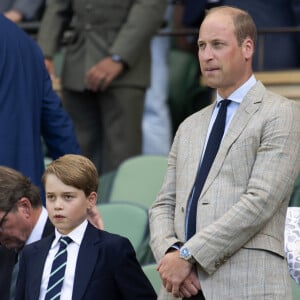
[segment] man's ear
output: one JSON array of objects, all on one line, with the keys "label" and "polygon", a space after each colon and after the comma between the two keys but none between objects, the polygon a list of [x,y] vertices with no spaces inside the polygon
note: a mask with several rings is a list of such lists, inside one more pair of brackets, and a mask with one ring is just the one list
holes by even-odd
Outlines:
[{"label": "man's ear", "polygon": [[242,47],[245,59],[248,60],[253,57],[254,53],[254,44],[252,39],[248,38],[247,37],[244,41],[243,40]]},{"label": "man's ear", "polygon": [[22,198],[18,200],[17,205],[18,211],[21,213],[26,217],[24,218],[29,218],[31,214],[32,208],[32,206],[30,200],[26,197],[22,197]]}]

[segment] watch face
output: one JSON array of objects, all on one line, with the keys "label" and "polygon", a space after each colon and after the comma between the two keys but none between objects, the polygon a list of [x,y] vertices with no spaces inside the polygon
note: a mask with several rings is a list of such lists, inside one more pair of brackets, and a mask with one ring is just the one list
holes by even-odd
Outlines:
[{"label": "watch face", "polygon": [[122,62],[122,60],[120,56],[116,54],[113,54],[111,57],[113,61],[118,62]]},{"label": "watch face", "polygon": [[190,256],[190,252],[188,248],[186,247],[184,247],[179,250],[181,250],[180,253],[181,251],[181,256],[185,258],[188,258]]}]

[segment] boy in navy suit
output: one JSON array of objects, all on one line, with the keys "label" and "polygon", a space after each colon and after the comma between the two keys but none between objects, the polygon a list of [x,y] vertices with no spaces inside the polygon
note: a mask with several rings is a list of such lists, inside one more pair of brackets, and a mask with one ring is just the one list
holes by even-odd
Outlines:
[{"label": "boy in navy suit", "polygon": [[52,299],[79,300],[105,299],[112,300],[145,300],[157,298],[154,290],[141,268],[136,258],[134,250],[128,239],[95,228],[87,220],[87,212],[96,205],[97,198],[98,176],[96,168],[90,160],[80,155],[65,155],[54,161],[49,165],[43,176],[46,193],[46,205],[50,219],[55,227],[55,234],[30,245],[24,248],[20,261],[20,269],[17,283],[16,300],[25,300],[48,299],[49,285],[54,275],[52,264],[58,251],[60,239],[67,236],[71,241],[62,252],[67,252],[67,261],[63,276],[61,280],[62,286]]}]

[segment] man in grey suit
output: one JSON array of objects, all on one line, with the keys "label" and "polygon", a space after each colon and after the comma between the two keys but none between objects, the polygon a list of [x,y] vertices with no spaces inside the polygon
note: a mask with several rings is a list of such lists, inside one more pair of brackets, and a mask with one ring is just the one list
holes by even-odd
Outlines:
[{"label": "man in grey suit", "polygon": [[46,58],[46,65],[50,74],[54,75],[52,59],[60,45],[60,39],[63,32],[71,23],[74,29],[74,36],[70,41],[66,48],[62,70],[63,104],[73,120],[79,143],[83,154],[91,159],[96,166],[99,173],[108,172],[117,168],[121,162],[130,157],[141,154],[142,146],[142,132],[141,128],[144,105],[145,90],[150,82],[150,39],[158,30],[162,24],[167,0],[53,0],[48,3],[41,25],[38,37],[38,41]]},{"label": "man in grey suit", "polygon": [[[252,71],[252,61],[256,38],[256,27],[250,15],[244,11],[233,7],[219,7],[209,11],[200,28],[198,42],[198,54],[202,73],[208,85],[218,90],[216,102],[191,116],[182,123],[177,132],[169,155],[167,172],[160,192],[150,211],[151,246],[158,264],[158,268],[163,285],[158,299],[175,299],[175,297],[212,300],[259,299],[292,299],[289,274],[284,256],[284,231],[286,211],[294,182],[300,170],[300,109],[299,104],[268,91],[261,82],[257,81]],[[206,178],[199,197],[192,197],[198,187],[195,183],[198,167],[206,163],[205,147],[211,144],[206,138],[214,131],[212,127],[219,109],[218,103],[225,99],[230,100],[227,110],[225,131],[219,148]],[[196,212],[195,233],[187,237],[190,228],[192,212]],[[192,210],[190,199],[196,199],[196,208]]]}]

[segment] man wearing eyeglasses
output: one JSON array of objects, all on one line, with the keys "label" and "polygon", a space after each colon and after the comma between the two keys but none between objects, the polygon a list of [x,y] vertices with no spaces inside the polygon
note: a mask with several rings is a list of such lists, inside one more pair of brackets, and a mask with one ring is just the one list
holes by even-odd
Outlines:
[{"label": "man wearing eyeglasses", "polygon": [[54,227],[49,220],[46,210],[42,205],[39,189],[26,177],[20,173],[10,168],[6,167],[0,166],[0,253],[0,290],[1,300],[5,300],[10,299],[10,294],[11,282],[15,280],[16,274],[12,276],[14,267],[17,261],[19,252],[24,246],[40,239],[48,235],[54,231]]}]

